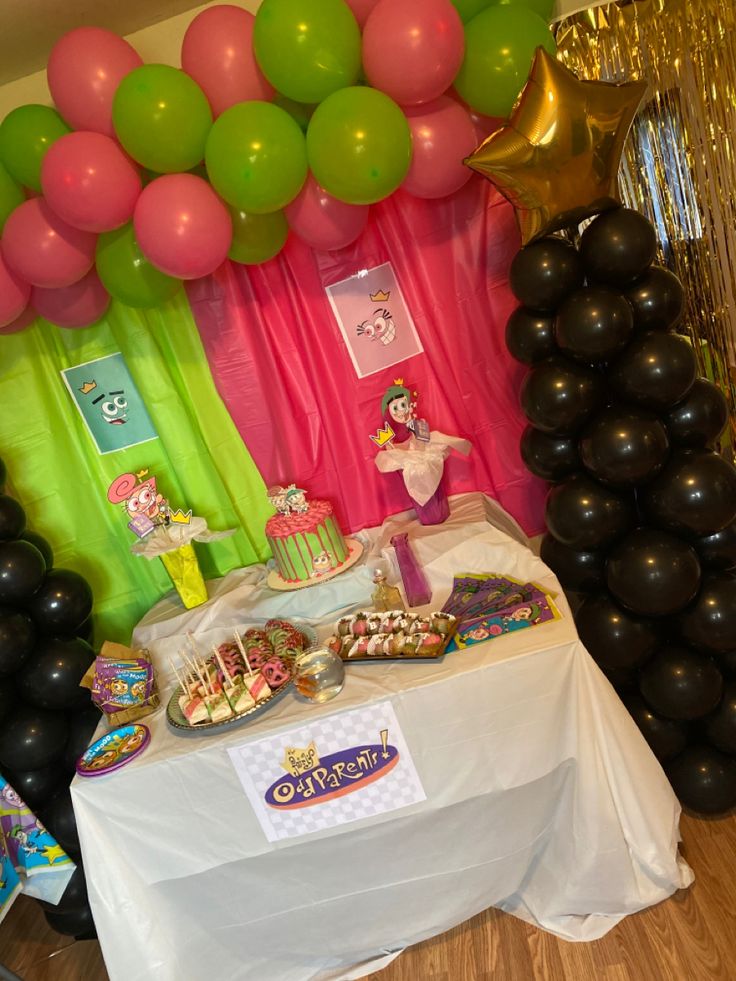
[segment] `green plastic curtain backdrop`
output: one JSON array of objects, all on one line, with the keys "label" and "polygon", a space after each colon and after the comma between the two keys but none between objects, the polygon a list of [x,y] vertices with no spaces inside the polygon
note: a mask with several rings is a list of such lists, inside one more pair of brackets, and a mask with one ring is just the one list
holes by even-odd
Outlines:
[{"label": "green plastic curtain backdrop", "polygon": [[[14,492],[27,511],[29,526],[45,536],[55,550],[55,566],[73,568],[88,579],[95,593],[96,639],[128,640],[132,626],[172,585],[160,561],[131,556],[129,548],[136,541],[121,509],[107,502],[107,488],[116,475],[148,469],[173,507],[191,508],[215,530],[237,528],[236,535],[209,545],[196,546],[205,579],[263,559],[269,555],[262,527],[271,512],[260,475],[215,390],[196,327],[183,292],[163,306],[144,312],[113,303],[105,317],[90,330],[61,330],[40,319],[24,332],[3,337],[0,352],[0,453],[6,462]],[[121,351],[160,438],[100,456],[61,378],[61,370]]]}]

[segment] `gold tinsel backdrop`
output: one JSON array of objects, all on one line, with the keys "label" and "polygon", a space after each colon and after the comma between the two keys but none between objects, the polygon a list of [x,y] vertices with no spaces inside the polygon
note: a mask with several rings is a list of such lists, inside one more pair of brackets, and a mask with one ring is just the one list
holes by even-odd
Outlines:
[{"label": "gold tinsel backdrop", "polygon": [[650,87],[632,127],[619,177],[624,204],[645,213],[658,232],[662,261],[681,278],[687,299],[684,327],[691,336],[699,358],[701,371],[718,384],[728,399],[732,423],[723,440],[723,449],[732,452],[736,442],[736,139],[736,4],[731,0],[638,0],[595,7],[563,20],[556,29],[560,59],[581,77],[609,81],[644,79]]}]

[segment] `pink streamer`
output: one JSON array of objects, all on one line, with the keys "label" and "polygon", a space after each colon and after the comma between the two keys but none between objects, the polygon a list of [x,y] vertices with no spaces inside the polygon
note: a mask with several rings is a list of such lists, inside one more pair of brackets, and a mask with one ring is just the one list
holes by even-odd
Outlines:
[{"label": "pink streamer", "polygon": [[[499,501],[531,535],[541,530],[544,485],[525,470],[517,447],[525,423],[517,400],[524,369],[509,356],[504,343],[505,320],[516,304],[507,284],[509,264],[519,245],[512,209],[486,182],[473,179],[452,197],[436,201],[421,201],[401,191],[372,209],[368,227],[354,245],[333,253],[314,252],[292,236],[280,256],[260,266],[246,267],[227,262],[210,277],[188,284],[189,297],[218,389],[268,486],[293,481],[309,490],[311,497],[331,499],[346,532],[378,524],[388,515],[411,506],[399,474],[379,474],[374,463],[376,449],[368,437],[381,424],[380,397],[399,375],[419,394],[418,410],[434,429],[468,438],[474,446],[468,460],[453,455],[446,463],[444,481],[449,494],[481,489]],[[390,260],[424,345],[425,353],[363,379],[357,378],[324,290],[325,286]]]}]

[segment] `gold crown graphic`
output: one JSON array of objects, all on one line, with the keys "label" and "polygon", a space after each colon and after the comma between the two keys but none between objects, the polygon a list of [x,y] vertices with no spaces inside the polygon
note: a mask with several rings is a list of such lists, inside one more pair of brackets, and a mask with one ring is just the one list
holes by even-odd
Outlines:
[{"label": "gold crown graphic", "polygon": [[147,468],[139,471],[135,474],[136,478],[140,481],[149,473],[149,469]]},{"label": "gold crown graphic", "polygon": [[171,521],[178,524],[189,524],[192,516],[192,509],[185,513],[180,508],[174,511],[170,511],[169,516]]},{"label": "gold crown graphic", "polygon": [[320,758],[314,740],[306,748],[292,747],[286,747],[283,761],[281,763],[282,768],[296,778],[317,766],[320,762]]},{"label": "gold crown graphic", "polygon": [[95,380],[90,382],[84,382],[79,391],[83,394],[88,394],[92,391],[96,389],[97,386]]},{"label": "gold crown graphic", "polygon": [[377,303],[383,303],[387,302],[390,298],[390,291],[386,292],[386,291],[381,290],[374,294],[369,294],[372,302]]},{"label": "gold crown graphic", "polygon": [[379,447],[383,447],[392,441],[395,435],[393,429],[388,422],[384,427],[378,429],[376,435],[370,434],[370,439]]}]

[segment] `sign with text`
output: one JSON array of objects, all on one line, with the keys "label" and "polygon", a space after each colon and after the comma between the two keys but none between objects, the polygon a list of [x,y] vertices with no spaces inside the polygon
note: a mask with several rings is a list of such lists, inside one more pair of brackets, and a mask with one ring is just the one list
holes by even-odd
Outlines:
[{"label": "sign with text", "polygon": [[269,841],[301,836],[390,811],[423,801],[426,796],[391,703],[386,701],[318,719],[310,724],[230,749],[231,760],[250,802]]}]

